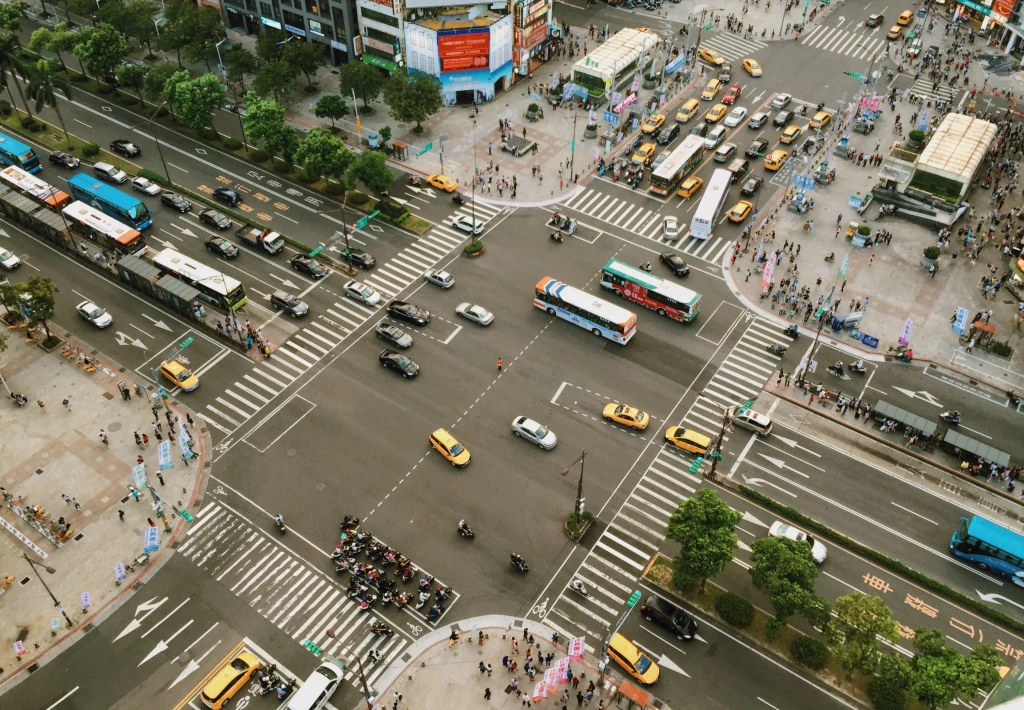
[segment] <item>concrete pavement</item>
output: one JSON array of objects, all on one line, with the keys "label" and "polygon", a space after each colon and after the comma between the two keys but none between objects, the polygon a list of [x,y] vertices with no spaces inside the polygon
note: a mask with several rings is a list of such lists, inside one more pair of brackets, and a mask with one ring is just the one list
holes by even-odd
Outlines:
[{"label": "concrete pavement", "polygon": [[[189,509],[203,485],[208,439],[205,432],[190,426],[198,458],[185,467],[177,442],[170,442],[171,465],[162,470],[158,463],[156,421],[169,442],[167,414],[185,421],[187,411],[171,400],[159,409],[156,420],[148,396],[135,396],[133,380],[103,354],[89,353],[98,366],[90,373],[73,358],[64,358],[60,348],[48,354],[37,347],[21,344],[18,330],[0,359],[6,386],[30,399],[23,409],[7,400],[0,410],[0,427],[5,433],[0,448],[5,465],[0,482],[7,492],[2,516],[6,530],[0,550],[0,579],[12,576],[15,580],[0,596],[3,622],[0,627],[1,688],[19,677],[19,672],[79,641],[88,625],[112,612],[136,583],[151,576],[161,565],[183,524],[174,509]],[[144,553],[144,535],[150,520],[158,527],[159,550],[133,568],[128,565]],[[140,455],[153,490],[142,489],[137,503],[129,491]],[[68,621],[63,620],[39,582],[45,582],[56,599],[62,602]],[[152,508],[154,492],[166,501],[166,524]],[[52,566],[57,572],[40,580],[43,567],[32,567],[21,557],[26,554],[37,564]],[[133,433],[148,436],[150,445],[137,446]],[[125,399],[119,390],[120,383],[131,389],[131,399]],[[20,640],[25,648],[18,655],[13,644]],[[87,351],[86,343],[69,341]],[[101,431],[106,435],[109,446],[102,444]]]}]

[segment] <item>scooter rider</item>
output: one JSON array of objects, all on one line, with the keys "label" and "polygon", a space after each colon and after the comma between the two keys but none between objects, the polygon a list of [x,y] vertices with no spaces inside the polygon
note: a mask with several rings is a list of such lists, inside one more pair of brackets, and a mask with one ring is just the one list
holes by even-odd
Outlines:
[{"label": "scooter rider", "polygon": [[279,527],[283,527],[285,523],[282,515],[279,514],[274,517],[275,524],[276,523]]},{"label": "scooter rider", "polygon": [[458,528],[460,532],[467,533],[471,530],[466,523],[465,519],[461,519],[459,523]]},{"label": "scooter rider", "polygon": [[841,361],[837,361],[833,366],[833,368],[838,376],[842,376],[845,374],[844,370],[844,366]]}]

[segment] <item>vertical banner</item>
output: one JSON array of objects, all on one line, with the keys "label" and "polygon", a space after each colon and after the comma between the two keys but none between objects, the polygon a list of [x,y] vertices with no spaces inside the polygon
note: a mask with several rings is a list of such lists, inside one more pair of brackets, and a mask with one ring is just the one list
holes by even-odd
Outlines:
[{"label": "vertical banner", "polygon": [[137,489],[142,490],[148,486],[148,480],[145,471],[144,464],[138,464],[132,468],[132,475],[134,484]]},{"label": "vertical banner", "polygon": [[568,683],[568,673],[570,661],[568,658],[561,658],[556,664],[555,668],[557,675],[557,679],[558,683],[563,684]]},{"label": "vertical banner", "polygon": [[80,596],[81,604],[83,611],[85,611],[90,608],[91,604],[90,592],[82,592]]},{"label": "vertical banner", "polygon": [[556,668],[548,668],[545,672],[544,679],[549,685],[554,686],[558,681],[558,674]]},{"label": "vertical banner", "polygon": [[119,562],[115,565],[114,569],[115,575],[115,580],[119,582],[126,580],[126,570],[123,564]]},{"label": "vertical banner", "polygon": [[761,284],[762,288],[768,288],[771,284],[773,274],[777,258],[776,252],[772,252],[771,256],[770,256],[762,274]]},{"label": "vertical banner", "polygon": [[157,448],[159,469],[163,471],[174,467],[172,459],[171,461],[170,448],[171,443],[168,439],[159,443]]},{"label": "vertical banner", "polygon": [[535,686],[532,692],[532,701],[536,703],[548,697],[549,688],[547,682],[541,679]]},{"label": "vertical banner", "polygon": [[585,637],[573,637],[567,647],[567,654],[570,659],[578,662],[582,662],[585,645]]},{"label": "vertical banner", "polygon": [[636,93],[639,89],[641,84],[641,80],[640,73],[637,73],[635,76],[631,86],[631,92]]},{"label": "vertical banner", "polygon": [[961,307],[957,309],[955,319],[951,329],[958,335],[962,335],[965,329],[967,323],[968,315],[967,309]]},{"label": "vertical banner", "polygon": [[846,253],[841,264],[838,276],[842,279],[846,279],[849,262],[849,253]]},{"label": "vertical banner", "polygon": [[159,533],[157,527],[147,527],[144,532],[144,552],[147,554],[151,554],[159,549]]},{"label": "vertical banner", "polygon": [[183,428],[178,431],[178,441],[181,452],[187,458],[191,458],[196,455],[191,450],[189,446],[190,438],[186,430]]},{"label": "vertical banner", "polygon": [[909,344],[913,327],[912,319],[908,318],[904,325],[900,336],[898,340],[898,343],[903,346],[907,346]]}]

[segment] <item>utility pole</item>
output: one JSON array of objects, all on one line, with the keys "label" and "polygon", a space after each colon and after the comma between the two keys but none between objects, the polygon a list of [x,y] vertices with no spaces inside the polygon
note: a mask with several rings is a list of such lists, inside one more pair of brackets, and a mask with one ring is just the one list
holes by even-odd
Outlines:
[{"label": "utility pole", "polygon": [[[831,317],[835,310],[835,304],[831,304],[821,314],[819,318],[819,322],[815,337],[813,341],[807,358],[808,367],[813,360],[815,350],[825,323]],[[806,381],[805,375],[806,373],[806,368],[801,368],[799,377],[797,383],[797,387],[803,387]]]},{"label": "utility pole", "polygon": [[579,113],[574,112],[573,117],[573,134],[571,148],[569,178],[571,182],[573,176],[574,158],[575,153],[576,131],[576,125]]},{"label": "utility pole", "polygon": [[[61,612],[66,622],[67,628],[73,628],[74,624],[65,611],[62,604],[56,598],[46,583],[44,578],[40,575],[39,579],[53,602],[55,607]],[[35,566],[39,565],[49,574],[53,574],[57,571],[53,568],[36,562],[23,553],[22,557],[29,563],[33,571],[37,571]]]},{"label": "utility pole", "polygon": [[168,185],[173,184],[169,175],[169,171],[166,162],[162,153],[161,145],[155,129],[154,120],[159,111],[169,102],[165,100],[154,112],[153,116],[139,123],[132,127],[133,129],[144,125],[149,124],[154,141],[156,144],[159,156],[164,170]]},{"label": "utility pole", "polygon": [[578,482],[577,493],[574,512],[575,518],[575,524],[578,528],[580,524],[580,519],[583,509],[583,504],[585,500],[582,495],[583,489],[584,463],[588,451],[584,450],[579,457],[575,460],[565,469],[560,473],[564,478],[576,463],[580,463],[580,474]]},{"label": "utility pole", "polygon": [[[340,652],[346,655],[350,655],[356,660],[356,668],[359,679],[362,686],[362,694],[367,706],[367,710],[373,710],[370,691],[366,679],[361,661],[357,653],[353,654],[350,648],[346,648]],[[337,631],[333,629],[328,629],[326,633],[332,639],[336,638]],[[344,663],[340,663],[341,668],[348,670]],[[330,660],[334,660],[331,656],[327,656]]]}]

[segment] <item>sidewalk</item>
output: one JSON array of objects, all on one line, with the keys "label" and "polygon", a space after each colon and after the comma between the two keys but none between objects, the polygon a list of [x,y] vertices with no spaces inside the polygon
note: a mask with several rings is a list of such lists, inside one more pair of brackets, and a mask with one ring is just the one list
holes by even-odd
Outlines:
[{"label": "sidewalk", "polygon": [[[7,351],[0,355],[0,371],[8,388],[27,397],[30,403],[18,409],[4,390],[0,413],[0,457],[4,462],[0,483],[11,496],[0,510],[5,544],[0,549],[0,582],[11,576],[15,581],[0,593],[0,688],[25,676],[19,672],[36,663],[44,663],[81,637],[83,629],[113,612],[133,584],[152,575],[160,567],[183,524],[174,509],[191,509],[203,485],[209,437],[194,427],[191,431],[198,457],[185,468],[176,440],[170,444],[174,467],[159,472],[152,402],[145,396],[136,396],[131,376],[101,354],[94,357],[99,365],[92,374],[62,355],[60,347],[51,354],[22,342],[21,331],[12,331]],[[132,470],[141,454],[155,492],[166,500],[167,525],[157,517],[150,491],[141,489],[139,501],[131,500]],[[124,569],[125,580],[117,582],[115,566],[131,563],[143,553],[147,519],[152,519],[159,531],[159,550],[133,569]],[[165,441],[168,434],[167,412],[185,422],[186,411],[171,400],[158,411]],[[58,548],[58,537],[43,533],[63,516],[70,531]],[[72,622],[70,629],[40,582],[44,580]],[[33,517],[29,506],[42,506],[38,529],[20,516]],[[133,431],[148,435],[151,444],[141,450],[134,441]],[[131,390],[131,400],[124,400],[117,386],[122,380]],[[20,640],[26,648],[19,660],[12,645]],[[57,570],[40,581],[44,565]],[[21,555],[26,554],[41,567],[31,568]],[[102,429],[108,437],[109,448],[98,438]]]},{"label": "sidewalk", "polygon": [[[493,707],[506,709],[530,707],[535,686],[549,669],[555,669],[561,659],[565,659],[567,639],[560,636],[556,644],[551,643],[554,632],[539,622],[513,617],[494,615],[473,618],[447,625],[420,638],[402,657],[408,664],[389,667],[375,683],[375,710],[395,707],[396,703],[399,710],[447,710],[451,708]],[[623,671],[611,662],[603,687],[599,684],[598,659],[586,652],[581,662],[571,661],[570,668],[573,676],[579,679],[578,688],[571,682],[559,683],[547,697],[556,706],[587,707],[597,710],[614,706]],[[524,671],[527,649],[531,649],[538,669],[532,681]],[[593,699],[577,704],[577,693],[585,694],[593,682]],[[502,661],[505,656],[519,665],[515,673],[504,667]],[[458,642],[451,645],[449,637],[453,630],[459,634]],[[480,663],[493,667],[491,674],[479,670]],[[553,654],[551,665],[546,665],[542,658],[549,653]],[[367,706],[361,701],[352,710],[362,710]],[[601,639],[586,639],[587,643],[596,646]],[[512,686],[514,680],[518,681],[519,696]],[[648,705],[669,710],[665,704]],[[513,650],[512,640],[519,645]],[[562,699],[567,690],[569,699]],[[662,673],[674,672],[663,668]]]}]

